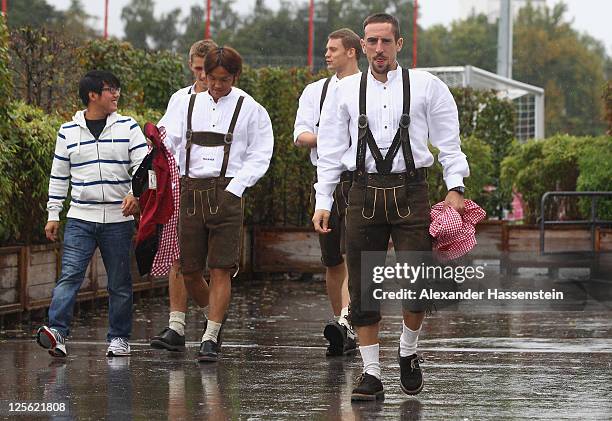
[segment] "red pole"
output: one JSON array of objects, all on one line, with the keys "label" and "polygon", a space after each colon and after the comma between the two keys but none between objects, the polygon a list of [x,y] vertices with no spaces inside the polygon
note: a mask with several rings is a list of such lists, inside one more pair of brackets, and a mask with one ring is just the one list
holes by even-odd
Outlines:
[{"label": "red pole", "polygon": [[207,39],[211,37],[210,32],[210,18],[211,4],[211,0],[207,0],[207,10],[206,15],[205,34],[205,39]]},{"label": "red pole", "polygon": [[412,66],[414,69],[417,65],[417,43],[418,29],[417,25],[418,15],[418,0],[414,0],[413,7],[413,49]]},{"label": "red pole", "polygon": [[5,18],[7,17],[7,0],[2,0],[2,13]]},{"label": "red pole", "polygon": [[308,43],[309,41],[308,48],[308,56],[307,60],[308,66],[313,71],[313,54],[314,32],[314,0],[310,0],[309,15],[309,22]]},{"label": "red pole", "polygon": [[109,0],[105,0],[105,6],[104,25],[104,38],[105,40],[108,39],[108,16]]}]

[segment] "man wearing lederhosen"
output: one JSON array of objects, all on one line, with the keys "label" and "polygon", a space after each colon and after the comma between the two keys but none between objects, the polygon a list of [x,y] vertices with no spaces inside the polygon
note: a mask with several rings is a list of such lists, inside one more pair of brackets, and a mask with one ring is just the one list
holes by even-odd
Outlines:
[{"label": "man wearing lederhosen", "polygon": [[240,257],[241,235],[243,219],[243,194],[246,188],[253,186],[267,171],[273,151],[273,136],[271,122],[266,110],[251,97],[233,86],[242,72],[242,57],[231,47],[219,47],[209,52],[204,61],[208,91],[180,99],[183,118],[178,123],[166,126],[167,136],[164,144],[175,154],[180,148],[181,187],[179,231],[181,269],[189,295],[196,295],[202,287],[202,273],[207,263],[210,273],[209,314],[197,357],[198,361],[217,361],[221,340],[220,332],[231,298],[231,275],[237,273]]},{"label": "man wearing lederhosen", "polygon": [[[178,242],[178,221],[180,204],[179,200],[180,188],[177,182],[175,186],[173,182],[173,201],[175,205],[175,210],[169,222],[163,228],[160,247],[162,253],[158,252],[151,273],[155,277],[168,275],[170,310],[168,326],[152,338],[150,343],[153,348],[164,349],[171,351],[183,351],[185,347],[185,319],[187,308],[187,292],[184,286],[183,276],[179,271],[179,264],[180,250]],[[164,131],[166,125],[171,125],[182,119],[179,99],[192,94],[206,91],[207,87],[204,69],[204,60],[208,52],[218,46],[212,39],[206,39],[195,42],[190,48],[188,65],[193,75],[194,83],[175,92],[169,100],[166,112],[159,122],[160,131]],[[202,277],[199,293],[192,297],[199,306],[204,307],[208,305],[208,286]],[[173,180],[178,180],[178,169],[172,168],[173,173]],[[178,157],[172,159],[175,163],[179,161]]]},{"label": "man wearing lederhosen", "polygon": [[[351,182],[351,174],[347,170],[341,174],[341,180],[334,193],[335,199],[332,208],[329,224],[332,229],[331,234],[319,235],[319,239],[323,264],[326,268],[326,288],[335,319],[325,325],[324,336],[329,341],[326,356],[340,356],[355,352],[356,348],[355,334],[347,319],[349,299],[346,262],[344,261],[345,247],[344,242],[345,238],[344,225],[347,195]],[[296,118],[294,132],[294,142],[298,146],[311,148],[310,155],[311,161],[316,168],[317,154],[317,135],[321,110],[326,99],[333,95],[338,81],[343,78],[359,72],[358,63],[361,54],[360,37],[350,29],[344,28],[333,32],[328,37],[325,56],[328,69],[336,72],[333,76],[316,81],[306,86],[300,98]]]},{"label": "man wearing lederhosen", "polygon": [[[345,78],[340,82],[332,101],[325,104],[320,125],[318,148],[319,158],[316,209],[313,219],[314,228],[321,233],[329,233],[328,222],[334,191],[344,167],[354,172],[347,213],[347,260],[351,301],[349,318],[357,332],[364,369],[351,396],[352,400],[376,400],[384,396],[379,359],[379,343],[380,302],[372,299],[373,281],[367,271],[361,272],[362,252],[373,251],[386,252],[390,235],[396,251],[405,252],[412,251],[431,252],[431,241],[428,231],[430,220],[426,167],[433,165],[434,159],[428,149],[428,139],[440,152],[438,158],[444,169],[444,177],[448,192],[445,202],[462,214],[464,206],[463,193],[463,178],[470,174],[465,154],[461,153],[457,109],[451,93],[443,82],[427,72],[402,69],[395,60],[403,44],[397,19],[391,15],[380,13],[368,17],[364,22],[364,37],[361,42],[369,63],[368,72]],[[417,300],[405,300],[403,304],[403,328],[399,345],[400,386],[405,393],[413,395],[422,391],[423,379],[416,350],[418,337],[428,303]]]}]

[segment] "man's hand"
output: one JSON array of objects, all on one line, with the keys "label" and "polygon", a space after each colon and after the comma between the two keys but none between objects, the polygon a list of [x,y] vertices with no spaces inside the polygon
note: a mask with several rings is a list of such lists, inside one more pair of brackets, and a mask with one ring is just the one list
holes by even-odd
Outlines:
[{"label": "man's hand", "polygon": [[315,231],[321,234],[326,234],[332,231],[328,228],[328,226],[330,215],[330,211],[325,210],[321,209],[316,209],[312,220]]},{"label": "man's hand", "polygon": [[139,208],[137,199],[130,193],[123,200],[122,206],[121,207],[123,216],[127,216],[135,214],[139,212]]},{"label": "man's hand", "polygon": [[465,204],[463,195],[458,192],[454,191],[449,191],[445,199],[444,204],[444,209],[448,208],[449,206],[453,208],[461,215],[463,215],[465,210]]},{"label": "man's hand", "polygon": [[58,240],[58,236],[60,224],[59,221],[48,221],[46,225],[45,226],[45,234],[47,239],[54,242]]}]

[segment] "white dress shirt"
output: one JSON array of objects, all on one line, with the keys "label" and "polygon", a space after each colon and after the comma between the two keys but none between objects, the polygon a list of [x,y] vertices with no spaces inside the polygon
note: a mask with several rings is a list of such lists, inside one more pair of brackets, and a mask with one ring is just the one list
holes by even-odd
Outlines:
[{"label": "white dress shirt", "polygon": [[[324,78],[307,85],[304,89],[300,97],[294,128],[294,143],[297,143],[298,136],[306,132],[312,133],[316,135],[318,131],[317,123],[319,122],[320,114],[320,101],[324,85],[327,78]],[[333,75],[328,86],[325,102],[334,94],[337,84],[339,80],[336,75]],[[310,158],[313,165],[317,166],[317,147],[312,147],[310,153]]]},{"label": "white dress shirt", "polygon": [[[167,108],[165,113],[159,121],[157,125],[159,127],[166,127],[170,124],[175,124],[182,117],[180,103],[179,99],[188,96],[195,92],[195,84],[177,90],[171,97],[168,102]],[[178,165],[180,161],[180,157],[184,152],[184,150],[178,150],[174,157],[177,164]]]},{"label": "white dress shirt", "polygon": [[[215,102],[207,91],[197,94],[192,115],[192,130],[196,132],[205,131],[227,133],[239,96],[245,97],[233,134],[226,176],[233,178],[226,189],[240,198],[245,189],[254,185],[267,171],[272,156],[274,139],[270,118],[264,107],[243,91],[233,87],[229,94]],[[185,95],[176,101],[178,111],[175,117],[164,120],[167,134],[164,144],[178,158],[182,176],[185,175],[187,115],[190,96]],[[191,144],[189,176],[193,178],[203,178],[216,177],[220,175],[224,154],[224,146],[207,147]]]},{"label": "white dress shirt", "polygon": [[[469,168],[466,157],[460,147],[458,113],[454,99],[447,86],[431,73],[410,69],[411,100],[410,111],[411,122],[409,127],[410,143],[416,168],[430,167],[435,161],[428,148],[428,141],[440,151],[438,158],[443,168],[443,176],[448,189],[463,185],[463,178],[469,176]],[[359,92],[361,73],[340,79],[335,94],[324,105],[321,117],[318,138],[318,181],[315,185],[316,191],[316,209],[331,209],[333,201],[333,192],[345,167],[350,171],[356,170],[357,143],[349,140],[358,138]],[[375,79],[369,68],[366,98],[366,111],[370,129],[382,154],[386,155],[398,128],[403,106],[403,91],[402,70],[399,64],[396,70],[388,72],[388,80],[384,83]],[[393,159],[391,173],[403,173],[406,168],[401,148]],[[377,173],[375,161],[368,147],[366,147],[365,172]]]}]

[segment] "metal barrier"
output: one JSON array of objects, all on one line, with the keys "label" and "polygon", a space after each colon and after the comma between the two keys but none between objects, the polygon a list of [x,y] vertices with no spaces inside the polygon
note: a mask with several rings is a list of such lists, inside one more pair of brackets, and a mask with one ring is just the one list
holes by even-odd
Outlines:
[{"label": "metal barrier", "polygon": [[[583,192],[571,191],[550,191],[543,194],[541,201],[540,230],[540,251],[541,255],[550,254],[553,252],[545,253],[545,230],[546,226],[557,225],[585,225],[590,226],[591,234],[591,252],[596,252],[596,237],[595,235],[596,227],[609,224],[612,224],[612,220],[599,220],[596,218],[597,212],[597,198],[602,197],[607,197],[612,198],[612,191],[587,191]],[[545,209],[546,199],[555,196],[579,196],[591,198],[591,215],[589,220],[570,220],[566,221],[550,220],[545,220]]]}]

